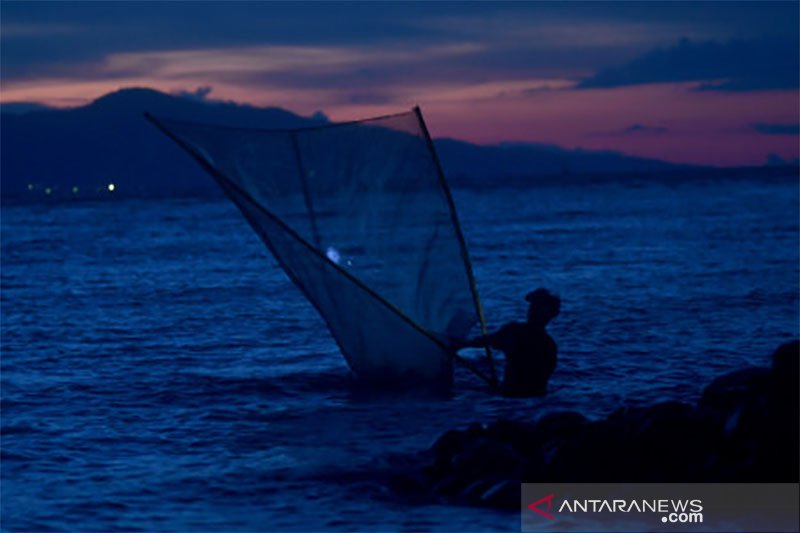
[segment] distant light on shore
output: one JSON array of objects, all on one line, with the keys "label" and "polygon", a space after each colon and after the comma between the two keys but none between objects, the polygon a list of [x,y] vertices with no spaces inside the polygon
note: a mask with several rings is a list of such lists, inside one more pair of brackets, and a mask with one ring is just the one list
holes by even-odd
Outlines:
[{"label": "distant light on shore", "polygon": [[115,189],[115,184],[113,183],[109,183],[107,187],[108,189],[108,191],[113,192]]},{"label": "distant light on shore", "polygon": [[32,191],[34,189],[34,185],[32,184],[28,184],[27,187],[29,191]]},{"label": "distant light on shore", "polygon": [[80,189],[76,186],[73,186],[72,188],[72,192],[73,194],[77,194],[79,190]]},{"label": "distant light on shore", "polygon": [[46,195],[50,195],[52,192],[52,188],[48,187],[45,188],[45,193]]}]

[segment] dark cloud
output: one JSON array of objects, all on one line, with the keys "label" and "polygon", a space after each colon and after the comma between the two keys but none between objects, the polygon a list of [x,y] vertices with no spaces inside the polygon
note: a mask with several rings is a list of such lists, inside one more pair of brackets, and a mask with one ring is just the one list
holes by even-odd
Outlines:
[{"label": "dark cloud", "polygon": [[800,123],[787,124],[765,123],[758,123],[752,125],[753,130],[766,135],[796,135],[800,134]]},{"label": "dark cloud", "polygon": [[343,102],[353,104],[364,104],[368,105],[373,104],[373,105],[388,104],[394,101],[392,96],[383,92],[377,91],[373,92],[367,91],[359,91],[348,92],[342,100]]},{"label": "dark cloud", "polygon": [[725,43],[713,41],[698,43],[683,38],[675,47],[653,50],[622,66],[603,69],[579,83],[580,88],[605,88],[664,82],[705,82],[698,86],[698,90],[735,91],[747,91],[797,88],[800,63],[797,38],[765,38],[757,40],[736,40]]},{"label": "dark cloud", "polygon": [[618,136],[643,135],[659,135],[669,132],[668,128],[661,126],[652,126],[639,123],[636,123],[622,129],[595,133],[594,136],[605,136],[609,137]]},{"label": "dark cloud", "polygon": [[[371,95],[360,101],[376,103],[380,89],[405,84],[412,80],[419,84],[440,81],[474,83],[485,80],[486,73],[473,67],[484,57],[484,52],[477,50],[450,54],[446,53],[438,54],[433,50],[424,47],[408,48],[408,57],[393,60],[391,50],[372,49],[380,58],[367,65],[361,62],[355,62],[338,65],[334,68],[320,69],[299,68],[294,64],[282,69],[259,72],[229,73],[227,80],[242,83],[267,84],[271,86],[288,88],[301,87],[324,87],[330,90],[347,90],[362,95],[367,94]],[[516,71],[509,69],[494,71],[504,77],[533,75],[526,70]],[[384,54],[386,59],[380,59]]]},{"label": "dark cloud", "polygon": [[198,87],[193,91],[179,91],[175,94],[180,97],[185,98],[196,101],[205,102],[209,101],[208,96],[213,91],[213,87],[209,86],[201,86],[203,87]]},{"label": "dark cloud", "polygon": [[637,123],[630,126],[621,131],[624,134],[649,133],[664,133],[668,131],[668,129],[664,127],[656,126],[649,126]]},{"label": "dark cloud", "polygon": [[354,2],[348,3],[314,2],[25,2],[1,1],[2,18],[0,75],[6,80],[70,71],[80,64],[98,65],[109,55],[118,53],[266,45],[369,47],[425,46],[467,42],[485,44],[485,51],[470,58],[470,69],[496,76],[511,71],[523,76],[555,78],[572,73],[573,79],[599,66],[627,60],[636,50],[669,42],[681,34],[701,38],[723,38],[768,33],[790,39],[797,34],[798,4],[790,2],[752,3],[682,2],[463,2],[456,4],[444,2]]},{"label": "dark cloud", "polygon": [[[268,43],[290,45],[371,45],[394,41],[400,38],[416,40],[430,38],[434,31],[408,24],[409,18],[401,5],[343,5],[330,2],[313,3],[246,2],[3,2],[2,7],[2,61],[0,71],[4,78],[38,74],[43,69],[49,71],[61,65],[98,62],[111,53],[246,46]],[[442,7],[431,6],[425,10],[433,14],[443,11]],[[53,28],[70,28],[70,33],[54,33]]]}]

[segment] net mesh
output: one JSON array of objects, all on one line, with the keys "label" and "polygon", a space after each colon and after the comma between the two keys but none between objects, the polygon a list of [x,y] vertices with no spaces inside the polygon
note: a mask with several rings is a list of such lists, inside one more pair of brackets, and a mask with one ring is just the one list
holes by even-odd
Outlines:
[{"label": "net mesh", "polygon": [[419,112],[412,112],[358,122],[292,130],[239,129],[150,118],[202,164],[234,202],[286,272],[322,316],[350,366],[358,376],[371,379],[449,379],[452,373],[452,357],[444,347],[453,339],[464,340],[479,318],[466,255],[449,195]]}]

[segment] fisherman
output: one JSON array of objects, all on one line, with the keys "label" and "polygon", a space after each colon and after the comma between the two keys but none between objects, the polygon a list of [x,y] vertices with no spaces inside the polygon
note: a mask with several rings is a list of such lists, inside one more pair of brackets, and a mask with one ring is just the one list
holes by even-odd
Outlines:
[{"label": "fisherman", "polygon": [[505,353],[506,361],[503,384],[503,393],[507,396],[519,397],[544,396],[547,391],[547,383],[556,366],[557,356],[557,345],[545,329],[549,322],[559,314],[561,301],[558,296],[543,288],[539,288],[527,294],[525,299],[529,304],[526,323],[514,322],[506,324],[496,332],[485,337],[476,338],[456,347],[458,349],[469,347],[484,347],[488,345]]}]

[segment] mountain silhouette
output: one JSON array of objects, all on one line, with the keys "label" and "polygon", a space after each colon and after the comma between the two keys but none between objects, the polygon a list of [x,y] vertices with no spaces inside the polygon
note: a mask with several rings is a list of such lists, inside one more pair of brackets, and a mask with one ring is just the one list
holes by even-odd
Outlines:
[{"label": "mountain silhouette", "polygon": [[494,145],[477,145],[453,139],[436,139],[435,144],[444,168],[450,180],[457,186],[523,185],[543,176],[559,178],[593,175],[646,174],[686,168],[689,167],[657,160],[638,158],[610,151],[567,150],[554,145],[523,143],[502,143]]},{"label": "mountain silhouette", "polygon": [[[241,127],[286,128],[315,125],[327,121],[321,113],[304,117],[279,108],[263,108],[227,102],[206,101],[185,96],[175,96],[144,88],[130,88],[110,93],[82,107],[67,109],[43,109],[33,106],[29,112],[12,105],[9,112],[1,112],[2,127],[0,168],[3,197],[42,195],[47,188],[54,197],[74,194],[73,187],[82,196],[93,196],[107,191],[108,184],[114,183],[116,195],[159,196],[220,194],[213,182],[190,157],[143,118],[145,110],[156,116]],[[616,153],[561,149],[555,146],[517,143],[482,146],[451,139],[437,139],[436,144],[445,171],[456,185],[499,185],[508,180],[526,180],[537,176],[590,173],[618,173],[659,171],[678,167],[665,162],[631,157]]]},{"label": "mountain silhouette", "polygon": [[152,89],[122,89],[104,96],[83,107],[63,110],[44,110],[18,114],[2,113],[1,164],[3,195],[14,195],[27,192],[29,184],[39,188],[50,187],[57,196],[77,186],[82,194],[92,194],[112,183],[120,194],[149,195],[198,194],[217,193],[217,188],[193,160],[143,118],[143,112],[179,119],[247,127],[267,126],[280,128],[295,127],[319,123],[319,119],[304,118],[278,108],[260,108],[229,103],[208,103],[188,98],[168,95]]}]

